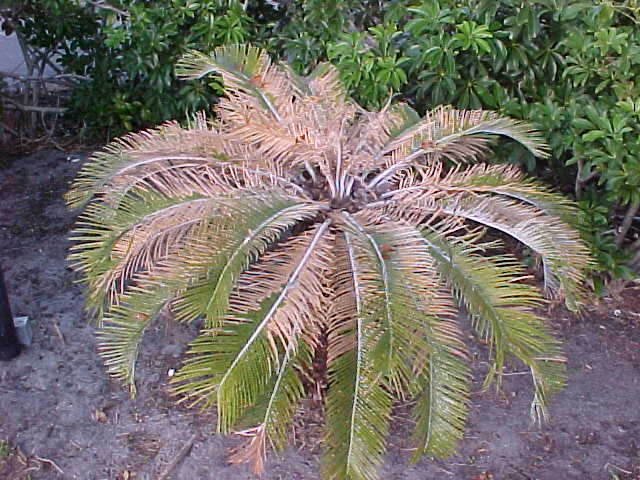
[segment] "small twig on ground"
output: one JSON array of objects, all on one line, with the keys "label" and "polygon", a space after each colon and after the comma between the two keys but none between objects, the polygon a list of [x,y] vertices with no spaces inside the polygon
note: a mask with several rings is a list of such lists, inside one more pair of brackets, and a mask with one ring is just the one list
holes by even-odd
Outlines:
[{"label": "small twig on ground", "polygon": [[625,470],[613,464],[607,462],[604,467],[604,469],[608,470],[611,474],[610,469],[612,468],[617,470],[620,472],[627,474],[632,474],[633,472]]},{"label": "small twig on ground", "polygon": [[58,322],[53,321],[53,325],[55,330],[63,345],[66,346],[67,344],[65,339],[57,323]]},{"label": "small twig on ground", "polygon": [[173,471],[178,465],[190,452],[195,442],[197,436],[195,433],[188,442],[182,447],[173,460],[164,471],[158,478],[158,480],[165,480]]},{"label": "small twig on ground", "polygon": [[532,477],[523,472],[521,469],[511,466],[509,467],[516,472],[521,475],[526,479],[529,480],[533,480]]},{"label": "small twig on ground", "polygon": [[64,471],[52,460],[46,458],[35,456],[34,455],[34,459],[42,463],[47,463],[49,464],[62,475],[64,475]]}]

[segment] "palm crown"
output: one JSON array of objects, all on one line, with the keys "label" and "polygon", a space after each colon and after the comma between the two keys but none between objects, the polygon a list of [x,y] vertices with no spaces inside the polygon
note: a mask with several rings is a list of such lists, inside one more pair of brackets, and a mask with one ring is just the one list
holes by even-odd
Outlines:
[{"label": "palm crown", "polygon": [[490,112],[440,108],[421,118],[405,104],[388,105],[377,113],[364,110],[347,98],[333,67],[323,64],[303,79],[284,66],[272,64],[264,52],[249,46],[220,47],[209,56],[195,52],[182,59],[178,72],[190,79],[214,72],[223,76],[228,95],[217,104],[213,123],[198,115],[186,128],[174,123],[123,138],[95,155],[80,173],[67,198],[72,208],[87,205],[78,225],[71,257],[86,279],[88,307],[99,312],[101,352],[111,372],[135,391],[134,370],[141,335],[160,313],[168,310],[180,322],[202,321],[200,336],[192,342],[186,362],[173,379],[175,393],[188,403],[217,408],[219,432],[235,431],[247,438],[232,460],[251,461],[260,472],[267,445],[282,449],[296,405],[304,395],[314,357],[327,357],[325,478],[373,479],[382,462],[394,400],[413,400],[415,457],[448,455],[463,434],[470,376],[455,305],[463,305],[478,336],[490,344],[492,367],[485,384],[501,375],[505,361],[514,356],[530,368],[534,387],[532,413],[545,416],[547,397],[564,385],[564,359],[559,345],[537,312],[544,300],[514,256],[494,253],[501,242],[484,240],[486,229],[495,229],[521,242],[541,260],[547,297],[562,299],[575,310],[585,295],[582,286],[589,254],[572,225],[577,213],[567,200],[523,176],[515,167],[474,163],[486,156],[495,136],[511,137],[537,156],[545,156],[544,144],[528,125]]}]

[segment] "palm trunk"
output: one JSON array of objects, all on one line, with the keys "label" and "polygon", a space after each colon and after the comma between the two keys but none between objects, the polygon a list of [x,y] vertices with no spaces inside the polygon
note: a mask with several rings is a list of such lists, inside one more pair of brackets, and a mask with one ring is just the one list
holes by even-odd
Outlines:
[{"label": "palm trunk", "polygon": [[19,354],[21,349],[17,339],[8,297],[4,281],[2,268],[0,266],[0,360],[8,361],[14,358]]}]

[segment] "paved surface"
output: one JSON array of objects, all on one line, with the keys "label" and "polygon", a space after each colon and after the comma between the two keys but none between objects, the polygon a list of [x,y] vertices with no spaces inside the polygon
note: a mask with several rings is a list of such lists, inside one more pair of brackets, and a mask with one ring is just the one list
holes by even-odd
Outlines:
[{"label": "paved surface", "polygon": [[26,68],[23,57],[16,38],[15,35],[7,36],[3,33],[0,33],[0,71],[3,71],[20,75],[26,74]]}]

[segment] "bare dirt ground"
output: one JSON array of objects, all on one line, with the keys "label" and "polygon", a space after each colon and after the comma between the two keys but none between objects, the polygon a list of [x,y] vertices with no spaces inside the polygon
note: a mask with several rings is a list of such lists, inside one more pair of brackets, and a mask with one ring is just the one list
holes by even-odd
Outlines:
[{"label": "bare dirt ground", "polygon": [[[237,480],[254,478],[247,468],[227,465],[227,454],[237,439],[215,435],[214,413],[202,413],[175,406],[167,391],[167,370],[179,366],[179,357],[192,330],[166,322],[147,335],[138,373],[139,397],[130,400],[127,392],[107,376],[96,351],[93,326],[82,310],[82,296],[76,275],[67,268],[68,233],[75,217],[65,208],[62,196],[86,156],[44,150],[24,158],[0,158],[0,262],[3,266],[14,315],[27,315],[34,320],[34,342],[16,360],[0,363],[0,479],[80,479],[85,480],[206,479]],[[382,479],[559,480],[621,480],[640,479],[640,290],[627,289],[618,301],[603,299],[580,319],[559,308],[552,313],[552,322],[565,343],[568,360],[569,385],[552,400],[550,423],[541,427],[530,424],[528,411],[532,390],[529,376],[516,366],[503,383],[502,392],[480,392],[482,375],[487,366],[481,349],[473,350],[475,378],[467,434],[456,455],[447,459],[410,464],[406,435],[408,423],[395,424]],[[318,479],[321,446],[316,413],[305,410],[296,425],[294,445],[279,458],[271,454],[263,480]]]}]

